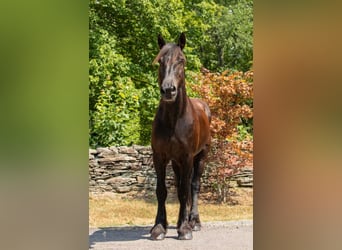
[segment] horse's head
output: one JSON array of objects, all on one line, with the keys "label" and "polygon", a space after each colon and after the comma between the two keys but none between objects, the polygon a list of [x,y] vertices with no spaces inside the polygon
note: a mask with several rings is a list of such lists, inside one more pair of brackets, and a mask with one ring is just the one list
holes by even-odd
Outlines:
[{"label": "horse's head", "polygon": [[186,41],[185,34],[182,32],[179,38],[178,44],[166,43],[161,35],[158,36],[158,42],[160,50],[157,56],[154,60],[154,63],[159,62],[159,72],[158,79],[162,100],[166,102],[173,102],[177,99],[178,90],[185,86],[185,79],[184,68],[186,59],[182,51],[185,45]]}]

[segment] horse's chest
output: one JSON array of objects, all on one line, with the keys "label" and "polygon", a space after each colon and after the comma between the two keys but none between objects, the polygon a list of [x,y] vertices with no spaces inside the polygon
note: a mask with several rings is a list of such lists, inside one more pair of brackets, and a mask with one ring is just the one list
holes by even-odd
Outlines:
[{"label": "horse's chest", "polygon": [[165,153],[172,159],[176,159],[182,155],[188,153],[189,149],[186,144],[182,141],[182,139],[177,137],[177,136],[174,135],[169,138],[169,139],[165,144]]},{"label": "horse's chest", "polygon": [[166,122],[163,120],[156,120],[153,127],[152,140],[152,145],[155,151],[168,156],[172,158],[181,156],[185,154],[192,154],[194,150],[194,145],[197,145],[197,140],[199,139],[195,135],[195,131],[194,120],[193,116],[188,115],[178,119],[173,126],[169,125],[173,123]]},{"label": "horse's chest", "polygon": [[155,133],[155,139],[151,141],[155,144],[155,145],[158,150],[166,152],[172,152],[178,149],[183,147],[185,142],[184,143],[185,135],[172,129],[167,129],[164,127],[159,127],[161,128],[156,128]]},{"label": "horse's chest", "polygon": [[182,144],[180,138],[179,139],[176,135],[172,135],[169,139],[168,142],[170,150],[171,151],[176,148],[178,148],[182,146]]}]

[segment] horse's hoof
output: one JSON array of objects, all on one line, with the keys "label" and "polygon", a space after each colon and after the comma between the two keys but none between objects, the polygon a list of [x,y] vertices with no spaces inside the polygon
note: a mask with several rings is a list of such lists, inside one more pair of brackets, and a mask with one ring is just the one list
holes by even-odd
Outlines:
[{"label": "horse's hoof", "polygon": [[201,225],[199,224],[195,224],[193,228],[191,229],[194,231],[200,231],[201,229]]},{"label": "horse's hoof", "polygon": [[151,239],[154,240],[164,240],[165,236],[165,234],[163,233],[160,234],[156,236],[155,235],[151,235]]},{"label": "horse's hoof", "polygon": [[191,231],[184,234],[178,234],[178,239],[181,240],[192,240],[193,236],[192,237],[192,232]]},{"label": "horse's hoof", "polygon": [[200,231],[201,229],[201,224],[198,219],[197,222],[195,219],[191,219],[193,220],[190,220],[189,224],[191,227],[193,232],[194,231]]},{"label": "horse's hoof", "polygon": [[158,224],[156,225],[152,228],[150,234],[151,232],[151,239],[154,240],[163,240],[165,238],[166,232],[166,231],[161,224]]}]

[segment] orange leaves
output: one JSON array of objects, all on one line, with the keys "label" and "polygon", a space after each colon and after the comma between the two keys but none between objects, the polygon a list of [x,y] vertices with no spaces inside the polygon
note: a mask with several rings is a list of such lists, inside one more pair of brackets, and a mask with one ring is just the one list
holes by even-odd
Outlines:
[{"label": "orange leaves", "polygon": [[245,73],[239,72],[231,72],[227,70],[220,74],[207,72],[206,72],[196,77],[197,84],[191,84],[190,87],[202,97],[209,105],[212,113],[213,119],[211,128],[214,137],[221,138],[225,138],[236,133],[236,126],[242,122],[242,119],[249,119],[253,118],[253,72],[249,71]]},{"label": "orange leaves", "polygon": [[210,153],[208,159],[210,167],[205,170],[215,179],[213,189],[217,191],[218,196],[221,201],[225,201],[228,191],[230,178],[244,166],[253,167],[253,136],[244,136],[241,134],[249,132],[243,131],[244,126],[248,126],[252,127],[251,119],[253,118],[253,72],[251,71],[245,73],[226,70],[220,74],[206,71],[201,74],[194,77],[196,84],[189,84],[190,88],[209,104],[212,115],[211,130],[213,139]]}]

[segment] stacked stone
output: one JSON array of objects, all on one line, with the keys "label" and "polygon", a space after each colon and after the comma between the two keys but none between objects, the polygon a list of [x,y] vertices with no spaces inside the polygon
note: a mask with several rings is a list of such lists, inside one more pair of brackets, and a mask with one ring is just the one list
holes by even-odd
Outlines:
[{"label": "stacked stone", "polygon": [[[124,146],[119,147],[99,148],[95,149],[89,149],[89,190],[94,193],[103,192],[125,193],[133,191],[137,191],[154,192],[156,188],[156,175],[153,167],[151,147],[139,146],[134,146],[130,147]],[[174,180],[172,168],[168,166],[167,170],[166,183],[167,187],[174,186]]]},{"label": "stacked stone", "polygon": [[[134,146],[130,147],[125,146],[91,149],[89,149],[89,191],[93,193],[111,192],[116,193],[128,193],[132,192],[136,193],[143,192],[154,195],[157,181],[152,159],[152,151],[150,146]],[[253,187],[253,168],[242,168],[238,173],[231,177],[231,185],[242,187]],[[211,192],[214,181],[216,181],[211,170],[207,167],[202,178],[202,184],[201,193]],[[176,193],[175,188],[174,174],[170,163],[166,170],[166,184],[169,194]]]},{"label": "stacked stone", "polygon": [[251,167],[243,167],[245,168],[241,168],[240,171],[236,174],[232,176],[232,179],[234,182],[235,180],[238,187],[253,187],[253,168]]}]

